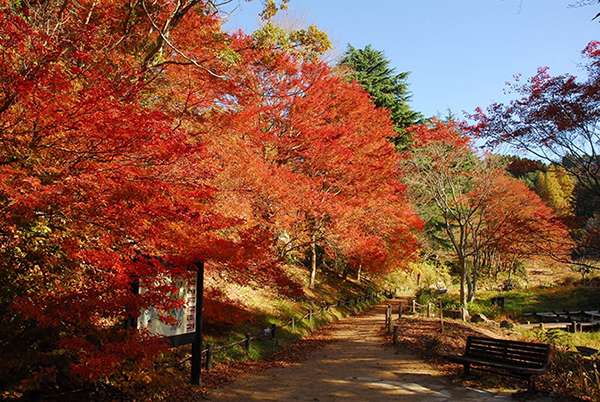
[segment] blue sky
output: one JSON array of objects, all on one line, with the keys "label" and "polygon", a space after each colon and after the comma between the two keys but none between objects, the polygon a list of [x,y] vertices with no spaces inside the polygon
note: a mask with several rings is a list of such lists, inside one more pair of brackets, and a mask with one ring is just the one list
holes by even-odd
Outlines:
[{"label": "blue sky", "polygon": [[[506,81],[512,81],[515,74],[522,74],[525,78],[534,75],[540,66],[548,66],[552,75],[567,73],[579,76],[584,74],[577,65],[582,61],[581,52],[591,40],[600,39],[600,22],[591,20],[600,10],[600,6],[568,8],[575,0],[290,0],[289,20],[303,20],[303,25],[315,24],[328,34],[335,47],[328,59],[332,60],[343,53],[349,43],[358,49],[370,44],[376,49],[383,51],[397,71],[410,71],[409,82],[413,96],[411,107],[428,117],[451,110],[461,118],[463,111],[472,112],[478,106],[485,107],[494,101],[508,101],[504,93]],[[230,14],[225,29],[250,33],[258,27],[260,2],[256,0],[251,3],[241,2],[238,8]]]}]

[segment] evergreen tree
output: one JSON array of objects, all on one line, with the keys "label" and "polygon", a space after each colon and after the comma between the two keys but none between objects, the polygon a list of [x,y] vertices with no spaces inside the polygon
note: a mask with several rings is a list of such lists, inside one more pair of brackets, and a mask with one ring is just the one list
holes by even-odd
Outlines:
[{"label": "evergreen tree", "polygon": [[376,50],[369,45],[362,49],[357,49],[350,45],[338,64],[338,70],[343,72],[346,67],[347,75],[358,82],[364,90],[370,94],[375,105],[387,109],[394,124],[395,131],[399,134],[392,140],[399,148],[407,145],[408,137],[404,130],[409,126],[423,122],[423,116],[418,112],[411,110],[408,104],[411,98],[411,93],[408,89],[407,79],[410,72],[397,73],[394,67],[390,67],[390,62],[385,56],[384,52]]}]

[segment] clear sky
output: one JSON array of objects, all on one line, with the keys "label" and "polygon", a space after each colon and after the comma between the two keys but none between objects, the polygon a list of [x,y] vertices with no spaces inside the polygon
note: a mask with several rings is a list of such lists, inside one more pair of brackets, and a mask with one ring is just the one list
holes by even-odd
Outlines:
[{"label": "clear sky", "polygon": [[[577,0],[290,0],[289,20],[303,20],[303,25],[315,24],[328,34],[335,47],[329,59],[333,60],[344,52],[348,44],[360,49],[371,43],[373,48],[383,51],[397,71],[410,71],[409,82],[413,96],[411,107],[429,117],[439,113],[446,115],[448,108],[461,118],[463,111],[472,112],[477,106],[485,107],[494,101],[507,101],[504,92],[507,81],[512,81],[515,74],[532,77],[540,66],[548,66],[552,75],[568,73],[578,76],[584,74],[577,66],[582,61],[581,52],[591,40],[600,39],[600,22],[591,20],[600,10],[600,6],[568,7]],[[230,16],[224,29],[252,33],[259,25],[260,1],[251,3],[242,2]]]}]

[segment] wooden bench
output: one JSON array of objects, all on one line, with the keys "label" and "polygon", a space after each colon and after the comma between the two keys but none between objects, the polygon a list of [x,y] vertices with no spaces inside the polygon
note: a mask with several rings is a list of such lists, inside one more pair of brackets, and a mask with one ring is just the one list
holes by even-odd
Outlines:
[{"label": "wooden bench", "polygon": [[527,342],[522,342],[481,337],[468,336],[465,353],[461,355],[446,355],[445,358],[456,363],[463,364],[465,376],[469,375],[471,366],[477,370],[524,379],[528,380],[528,391],[535,391],[534,377],[544,373],[549,370],[553,349],[551,345]]}]

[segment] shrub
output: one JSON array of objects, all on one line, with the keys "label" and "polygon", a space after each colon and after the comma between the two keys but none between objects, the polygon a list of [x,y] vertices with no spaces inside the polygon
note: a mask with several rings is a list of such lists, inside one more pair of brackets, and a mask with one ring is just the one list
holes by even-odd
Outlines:
[{"label": "shrub", "polygon": [[418,289],[415,294],[415,299],[419,304],[426,305],[427,303],[431,303],[435,306],[439,306],[439,302],[440,296],[442,299],[442,304],[443,308],[450,309],[458,308],[458,303],[446,293],[447,294],[441,294],[437,289],[431,288],[425,288],[423,287]]},{"label": "shrub", "polygon": [[517,290],[521,289],[521,285],[516,281],[513,279],[507,279],[507,280],[503,282],[502,286],[501,286],[503,291],[506,291]]}]

